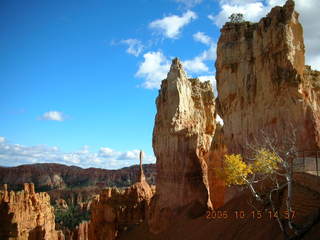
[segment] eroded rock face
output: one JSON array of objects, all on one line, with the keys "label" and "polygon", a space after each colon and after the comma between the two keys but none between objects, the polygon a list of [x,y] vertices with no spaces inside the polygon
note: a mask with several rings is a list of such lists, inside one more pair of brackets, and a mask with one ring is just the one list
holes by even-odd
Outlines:
[{"label": "eroded rock face", "polygon": [[68,205],[64,199],[59,199],[55,201],[55,204],[57,208],[64,210],[68,209]]},{"label": "eroded rock face", "polygon": [[199,79],[188,79],[179,60],[174,59],[166,79],[162,81],[160,92],[156,102],[157,108],[157,112],[153,134],[153,147],[157,160],[156,194],[152,204],[151,215],[149,220],[150,230],[155,233],[163,231],[170,223],[170,221],[176,212],[187,206],[193,205],[201,211],[211,206],[210,196],[208,188],[207,166],[205,156],[208,152],[210,148],[212,139],[215,129],[215,109],[214,98],[212,88],[209,82],[200,83]]},{"label": "eroded rock face", "polygon": [[113,240],[123,231],[124,231],[131,226],[139,224],[146,220],[147,213],[151,199],[153,195],[152,190],[147,182],[142,169],[142,151],[140,154],[140,170],[139,177],[140,181],[127,188],[121,190],[116,188],[108,188],[102,191],[91,203],[91,219],[89,224],[88,233],[89,239],[102,240]]},{"label": "eroded rock face", "polygon": [[[38,191],[47,191],[49,194],[53,205],[57,199],[62,198],[66,200],[68,204],[77,204],[77,200],[84,202],[92,195],[97,193],[101,189],[109,186],[126,187],[130,186],[134,182],[136,182],[139,172],[139,166],[132,166],[117,170],[110,170],[94,168],[83,169],[79,167],[52,163],[42,163],[38,164],[31,164],[14,167],[0,167],[0,185],[7,183],[12,190],[22,190],[21,186],[26,182],[33,182]],[[146,179],[149,184],[154,184],[155,174],[155,164],[144,164],[144,171]],[[73,196],[76,194],[76,198]]]},{"label": "eroded rock face", "polygon": [[115,188],[110,188],[106,189],[92,202],[91,209],[91,218],[89,228],[89,239],[106,240],[113,240],[123,231],[128,227],[132,225],[139,224],[144,221],[146,217],[146,213],[152,194],[151,188],[149,186],[146,182],[139,182],[124,190],[120,190]]},{"label": "eroded rock face", "polygon": [[75,229],[71,230],[65,230],[64,235],[64,240],[90,240],[89,235],[89,223],[91,222],[85,221],[81,222]]},{"label": "eroded rock face", "polygon": [[3,191],[0,191],[0,239],[23,240],[44,240],[63,239],[63,235],[55,230],[55,222],[54,211],[50,204],[50,196],[46,193],[35,193],[34,186],[33,184],[24,184],[24,190],[19,192],[8,191],[5,184]]},{"label": "eroded rock face", "polygon": [[218,93],[217,108],[224,121],[224,138],[229,151],[235,153],[244,153],[246,143],[259,135],[260,129],[276,131],[280,137],[293,128],[297,130],[297,146],[299,151],[306,150],[315,150],[319,148],[320,142],[319,134],[320,130],[319,99],[319,89],[320,83],[319,72],[313,71],[308,67],[305,68],[303,30],[298,18],[299,14],[294,11],[294,4],[293,0],[288,0],[284,7],[274,7],[269,14],[258,23],[226,23],[222,29],[217,49],[216,74]]},{"label": "eroded rock face", "polygon": [[211,202],[213,208],[218,208],[222,206],[225,202],[226,198],[225,197],[226,187],[224,181],[217,174],[217,170],[223,168],[223,159],[225,154],[227,154],[227,147],[224,142],[224,134],[222,125],[218,123],[216,126],[214,137],[213,137],[210,149],[206,157],[206,161],[208,166],[208,177],[210,196]]}]

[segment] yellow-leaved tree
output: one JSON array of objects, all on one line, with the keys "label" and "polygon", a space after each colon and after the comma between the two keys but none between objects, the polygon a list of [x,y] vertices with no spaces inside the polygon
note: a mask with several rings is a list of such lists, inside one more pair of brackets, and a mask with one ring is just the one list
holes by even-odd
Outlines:
[{"label": "yellow-leaved tree", "polygon": [[274,181],[279,185],[276,175],[281,173],[278,172],[283,161],[278,155],[264,148],[257,150],[252,163],[246,163],[240,154],[234,155],[236,154],[226,155],[224,157],[224,168],[217,170],[217,174],[222,177],[225,182],[227,186],[234,185],[245,185],[249,188],[256,199],[262,201],[261,195],[255,189],[254,184],[262,181],[266,179],[266,178],[270,178]]},{"label": "yellow-leaved tree", "polygon": [[224,158],[224,167],[223,171],[219,172],[218,174],[223,177],[226,184],[230,186],[231,185],[235,184],[236,185],[241,185],[246,184],[247,179],[249,174],[252,174],[252,169],[250,165],[246,164],[243,160],[241,155],[240,154],[236,155],[232,154],[230,155],[225,155]]},{"label": "yellow-leaved tree", "polygon": [[[284,154],[279,154],[272,145],[269,147],[262,147],[258,149],[254,149],[254,155],[245,162],[243,158],[240,154],[234,155],[236,154],[225,155],[224,160],[223,169],[217,170],[217,175],[223,178],[227,186],[234,185],[239,185],[246,186],[257,200],[261,202],[270,204],[274,213],[280,210],[276,208],[276,205],[272,196],[275,192],[279,194],[281,190],[287,188],[288,191],[286,205],[289,216],[287,222],[290,229],[297,235],[298,233],[295,226],[292,222],[292,219],[290,213],[292,213],[291,201],[292,197],[292,173],[289,159],[292,154],[291,152]],[[258,183],[269,179],[273,183],[274,183],[267,193],[265,192],[258,192],[256,187]],[[285,229],[283,222],[278,215],[275,215],[282,231],[287,238],[288,234]]]}]

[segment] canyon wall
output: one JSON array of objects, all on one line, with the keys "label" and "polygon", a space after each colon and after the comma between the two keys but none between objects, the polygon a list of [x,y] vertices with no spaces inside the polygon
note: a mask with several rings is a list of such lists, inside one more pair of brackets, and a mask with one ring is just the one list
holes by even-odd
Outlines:
[{"label": "canyon wall", "polygon": [[46,240],[63,239],[62,233],[55,231],[55,219],[53,207],[50,204],[50,196],[46,193],[35,193],[34,186],[33,184],[24,184],[24,190],[19,192],[9,191],[8,192],[7,185],[4,184],[3,191],[0,191],[0,239],[21,240]]},{"label": "canyon wall", "polygon": [[246,143],[260,136],[261,130],[268,132],[272,136],[275,131],[281,139],[295,129],[296,133],[297,147],[299,151],[319,149],[320,141],[319,135],[320,125],[319,104],[320,74],[306,66],[304,57],[305,51],[303,37],[303,30],[298,18],[299,14],[294,11],[294,4],[293,0],[288,0],[284,7],[274,7],[269,14],[257,23],[242,22],[238,23],[227,23],[223,26],[217,48],[216,75],[218,92],[217,105],[218,114],[224,119],[224,139],[229,152],[242,153],[246,152]]},{"label": "canyon wall", "polygon": [[161,232],[166,229],[174,215],[187,206],[191,207],[193,213],[191,215],[203,213],[204,210],[211,206],[207,169],[206,156],[209,152],[216,125],[215,124],[215,106],[212,88],[209,82],[200,82],[199,79],[188,79],[179,60],[174,59],[166,79],[162,81],[161,88],[156,101],[157,111],[153,133],[153,147],[157,161],[156,194],[152,202],[152,207],[149,219],[150,230],[155,233]]},{"label": "canyon wall", "polygon": [[[79,200],[83,201],[87,200],[87,196],[97,192],[102,188],[109,187],[127,187],[136,182],[139,174],[139,166],[136,165],[116,170],[111,170],[95,168],[89,168],[85,169],[74,166],[69,166],[53,163],[41,163],[37,164],[22,165],[15,167],[0,167],[0,185],[7,183],[9,188],[16,191],[21,190],[24,183],[31,182],[35,184],[36,191],[47,191],[49,194],[53,205],[56,199],[63,198],[70,204],[72,200],[76,204],[73,194],[71,187],[80,198]],[[145,177],[149,184],[154,184],[155,174],[155,164],[144,164]],[[61,189],[64,189],[63,194],[59,194]],[[84,190],[88,188],[87,192]]]}]

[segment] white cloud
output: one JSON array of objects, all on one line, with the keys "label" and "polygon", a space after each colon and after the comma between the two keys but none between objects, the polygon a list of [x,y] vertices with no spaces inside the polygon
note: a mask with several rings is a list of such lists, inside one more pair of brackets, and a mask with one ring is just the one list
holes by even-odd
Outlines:
[{"label": "white cloud", "polygon": [[58,121],[63,121],[65,120],[64,116],[62,112],[54,111],[50,111],[45,113],[44,113],[41,118],[41,119],[45,120]]},{"label": "white cloud", "polygon": [[119,155],[117,159],[119,160],[128,159],[139,159],[139,157],[140,151],[138,150],[131,150],[133,151],[128,151],[123,153]]},{"label": "white cloud", "polygon": [[233,13],[242,13],[244,16],[245,20],[251,21],[254,22],[258,21],[259,19],[267,13],[267,9],[265,7],[262,2],[253,2],[249,3],[245,3],[241,5],[239,4],[232,4],[226,3],[221,5],[221,10],[217,16],[209,15],[208,18],[213,21],[216,25],[220,27],[227,21],[228,21],[229,16]]},{"label": "white cloud", "polygon": [[200,55],[203,60],[206,61],[211,60],[215,60],[216,58],[216,47],[217,47],[215,43],[212,43],[210,46],[210,48],[202,52],[202,54]]},{"label": "white cloud", "polygon": [[[286,0],[267,0],[267,6],[273,7],[276,6],[283,6],[285,4]],[[298,1],[296,0],[295,0],[296,2]],[[305,1],[307,0],[302,0]]]},{"label": "white cloud", "polygon": [[186,70],[191,73],[196,73],[207,72],[209,70],[208,66],[204,63],[202,58],[200,57],[202,56],[198,56],[190,60],[183,61],[183,65]]},{"label": "white cloud", "polygon": [[[277,6],[281,6],[285,4],[286,0],[265,0],[267,1],[259,0],[220,0],[219,3],[221,10],[217,15],[210,15],[207,17],[215,23],[220,28],[225,22],[229,20],[229,16],[233,13],[240,13],[244,14],[244,18],[249,21],[256,22],[260,20],[263,17],[270,11],[272,7]],[[305,0],[300,0],[301,1],[307,1]],[[299,0],[296,0],[297,3]]]},{"label": "white cloud", "polygon": [[[145,81],[142,86],[149,89],[159,88],[162,80],[165,79],[170,68],[170,63],[169,58],[164,55],[160,50],[156,52],[147,52],[144,56],[144,61],[140,65],[138,70],[135,76],[140,77],[145,79]],[[197,37],[195,37],[195,41],[204,41],[206,45],[209,43],[209,48],[200,53],[200,54],[192,59],[189,59],[182,61],[183,66],[186,71],[188,75],[197,74],[208,74],[210,73],[209,69],[213,67],[214,61],[216,57],[216,45],[211,38],[203,33],[196,33]],[[211,65],[209,68],[205,62],[209,61]]]},{"label": "white cloud", "polygon": [[213,42],[211,38],[209,36],[202,32],[198,32],[194,34],[193,35],[194,40],[202,43],[206,45],[211,45]]},{"label": "white cloud", "polygon": [[77,152],[81,154],[85,154],[89,153],[89,146],[87,145],[85,145]]},{"label": "white cloud", "polygon": [[308,54],[308,56],[306,60],[306,64],[312,66],[313,69],[315,69],[319,71],[320,69],[320,54],[317,55],[316,53],[311,53],[313,54]]},{"label": "white cloud", "polygon": [[99,156],[106,157],[113,157],[116,153],[115,151],[109,148],[105,147],[101,147],[99,151]]},{"label": "white cloud", "polygon": [[0,136],[0,143],[4,143],[6,139],[5,138],[5,137]]},{"label": "white cloud", "polygon": [[59,148],[55,146],[51,148],[53,149],[51,150],[55,151],[59,151]]},{"label": "white cloud", "polygon": [[65,162],[70,163],[76,164],[80,163],[80,157],[79,155],[74,153],[69,153],[71,154],[64,154],[62,157]]},{"label": "white cloud", "polygon": [[[18,144],[13,144],[5,142],[0,142],[0,166],[15,166],[23,164],[38,163],[57,163],[69,165],[76,165],[82,167],[93,167],[111,169],[115,169],[132,165],[139,163],[139,150],[124,151],[124,152],[114,150],[107,147],[101,147],[98,152],[89,151],[89,146],[83,146],[80,150],[72,152],[62,152],[56,147],[49,147],[44,145],[32,146],[26,146]],[[150,155],[145,155],[143,163],[155,163],[155,157]]]},{"label": "white cloud", "polygon": [[[306,49],[306,64],[310,65],[314,68],[320,70],[320,46],[319,42],[320,36],[320,31],[316,31],[320,28],[320,21],[317,21],[318,17],[318,12],[320,8],[320,0],[295,0],[296,5],[296,9],[300,14],[300,20],[303,26],[304,30],[304,37]],[[238,12],[244,14],[246,20],[255,22],[266,15],[270,11],[272,7],[277,6],[282,6],[287,1],[283,0],[269,0],[265,1],[261,0],[219,0],[220,12],[216,15],[209,15],[208,18],[212,20],[214,24],[220,27],[227,21],[229,16],[233,13]]]},{"label": "white cloud", "polygon": [[211,61],[212,66],[209,67],[212,68],[213,68],[213,62],[216,58],[216,45],[211,39],[210,43],[211,42],[209,49],[206,50],[201,53],[201,54],[190,60],[183,61],[183,65],[186,70],[191,73],[197,73],[197,74],[201,73],[205,73],[209,72],[209,68],[206,64],[205,61]]},{"label": "white cloud", "polygon": [[205,82],[206,81],[210,81],[212,85],[215,85],[216,80],[214,75],[208,75],[206,76],[200,76],[198,77],[200,81]]},{"label": "white cloud", "polygon": [[[221,0],[219,1],[220,5],[225,4],[239,4],[241,5],[251,3],[257,2],[257,0]],[[272,1],[276,1],[278,0],[274,0]]]},{"label": "white cloud", "polygon": [[319,15],[320,4],[320,0],[296,0],[296,8],[300,15],[300,20],[303,26],[304,30],[304,38],[306,50],[306,64],[311,65],[315,69],[320,70],[320,46],[319,42],[320,36],[320,31],[317,29],[320,29],[320,23],[318,15]]},{"label": "white cloud", "polygon": [[121,43],[128,45],[128,47],[126,51],[129,54],[136,56],[136,57],[140,55],[144,48],[143,44],[139,40],[135,39],[125,39],[127,40],[122,40]]},{"label": "white cloud", "polygon": [[162,52],[158,51],[156,52],[148,52],[142,57],[144,57],[144,61],[140,64],[139,68],[136,74],[136,78],[137,77],[145,78],[145,81],[143,85],[146,88],[151,89],[155,88],[159,88],[161,81],[166,78],[167,72],[168,72],[170,67],[170,63],[168,59],[164,56]]},{"label": "white cloud", "polygon": [[180,35],[181,31],[182,28],[191,22],[191,21],[196,19],[197,17],[196,13],[192,11],[189,10],[186,12],[181,16],[173,15],[165,17],[161,19],[158,19],[154,21],[149,24],[149,27],[158,31],[166,37],[176,39]]},{"label": "white cloud", "polygon": [[196,5],[201,3],[203,1],[201,0],[175,0],[176,2],[184,4],[186,7],[190,8]]},{"label": "white cloud", "polygon": [[216,122],[221,123],[219,124],[224,125],[224,122],[222,118],[217,114],[216,118]]}]

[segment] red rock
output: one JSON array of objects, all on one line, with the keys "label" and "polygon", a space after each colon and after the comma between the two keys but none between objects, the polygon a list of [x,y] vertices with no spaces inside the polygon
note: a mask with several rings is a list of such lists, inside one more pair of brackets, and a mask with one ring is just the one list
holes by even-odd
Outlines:
[{"label": "red rock", "polygon": [[193,205],[200,212],[212,206],[211,205],[207,172],[207,165],[205,155],[209,152],[213,135],[215,130],[215,113],[214,98],[212,88],[209,82],[200,83],[199,79],[188,79],[179,60],[174,59],[166,79],[162,81],[160,92],[156,101],[157,107],[157,112],[153,134],[153,146],[157,161],[156,193],[153,201],[149,219],[149,225],[152,232],[157,233],[166,229],[171,223],[170,221],[178,211],[185,207]]},{"label": "red rock", "polygon": [[224,181],[218,175],[217,171],[223,167],[223,160],[224,156],[227,152],[227,148],[224,142],[224,138],[223,127],[218,123],[215,132],[215,134],[212,141],[210,150],[206,157],[208,168],[208,179],[210,195],[211,202],[213,208],[218,208],[222,206],[225,202],[227,200],[225,195],[226,193],[226,187]]},{"label": "red rock", "polygon": [[97,195],[91,204],[91,219],[89,224],[88,233],[89,239],[102,240],[113,240],[129,227],[134,225],[138,225],[146,220],[148,209],[153,193],[149,185],[145,179],[142,167],[142,152],[140,155],[140,170],[139,177],[140,181],[125,189],[109,188],[103,190],[101,194]]},{"label": "red rock", "polygon": [[273,136],[275,131],[280,138],[297,129],[297,145],[298,151],[319,149],[320,141],[320,122],[319,99],[320,73],[305,66],[304,51],[303,30],[298,18],[299,14],[294,11],[294,1],[288,0],[284,7],[276,7],[264,18],[257,23],[226,23],[222,29],[217,48],[216,75],[218,92],[217,109],[224,122],[224,139],[229,151],[235,153],[241,153],[245,152],[247,142],[259,137],[262,129]]},{"label": "red rock", "polygon": [[50,196],[46,193],[35,193],[34,184],[24,184],[24,190],[19,192],[7,191],[7,186],[5,185],[3,191],[0,191],[0,217],[1,221],[0,228],[0,239],[11,239],[45,240],[63,239],[61,232],[57,232],[55,229],[55,219],[53,207],[50,204]]}]

